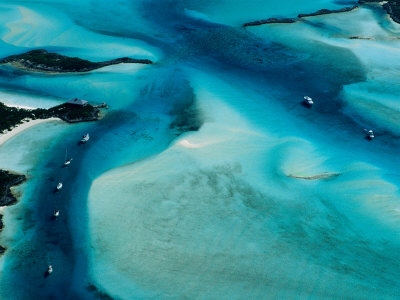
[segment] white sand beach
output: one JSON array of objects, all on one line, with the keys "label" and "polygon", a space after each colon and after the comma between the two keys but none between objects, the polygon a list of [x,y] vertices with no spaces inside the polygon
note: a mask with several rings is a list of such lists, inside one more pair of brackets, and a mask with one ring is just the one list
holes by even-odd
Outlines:
[{"label": "white sand beach", "polygon": [[54,118],[43,119],[31,120],[16,126],[12,130],[0,135],[0,146],[19,133],[36,125],[47,122],[54,121],[62,121],[58,118],[52,117]]},{"label": "white sand beach", "polygon": [[36,107],[22,105],[18,105],[5,103],[4,104],[9,107],[13,107],[17,108],[24,109],[32,110],[38,108]]}]

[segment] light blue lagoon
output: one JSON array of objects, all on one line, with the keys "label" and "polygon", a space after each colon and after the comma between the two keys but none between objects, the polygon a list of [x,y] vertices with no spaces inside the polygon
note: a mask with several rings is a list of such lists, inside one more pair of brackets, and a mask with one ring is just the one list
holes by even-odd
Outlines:
[{"label": "light blue lagoon", "polygon": [[[242,23],[273,17],[292,17],[324,8],[335,9],[353,5],[357,1],[284,1],[122,0],[117,2],[85,0],[29,1],[8,0],[0,5],[0,57],[38,48],[100,62],[124,56],[152,59],[153,65],[121,64],[85,73],[53,74],[22,71],[7,65],[0,66],[0,102],[31,107],[51,107],[73,97],[83,98],[95,104],[107,102],[109,108],[98,122],[69,125],[59,121],[32,126],[0,146],[0,167],[28,174],[29,181],[17,188],[19,203],[3,210],[5,227],[0,235],[0,244],[9,248],[0,259],[0,299],[395,299],[400,297],[400,208],[399,113],[398,54],[400,25],[393,23],[378,5],[364,5],[349,13],[312,17],[293,24],[274,24],[243,28]],[[311,109],[304,107],[301,102],[306,94],[316,101]],[[66,148],[74,159],[68,168],[62,168]],[[376,140],[364,139],[364,128],[374,128]],[[92,138],[84,145],[76,144],[86,131]],[[52,264],[55,272],[49,277],[43,276],[48,264]],[[53,193],[55,185],[62,180],[64,186],[61,192]],[[55,221],[50,218],[54,209],[60,209],[60,217]]]}]

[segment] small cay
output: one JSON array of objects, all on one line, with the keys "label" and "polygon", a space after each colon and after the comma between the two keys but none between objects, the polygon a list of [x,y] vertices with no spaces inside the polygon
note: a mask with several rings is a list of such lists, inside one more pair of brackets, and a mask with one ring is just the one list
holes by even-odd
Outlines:
[{"label": "small cay", "polygon": [[250,22],[243,24],[243,27],[253,26],[257,26],[265,24],[284,23],[294,23],[301,20],[302,18],[316,16],[329,14],[342,13],[351,11],[358,8],[358,6],[354,5],[356,6],[351,6],[340,9],[334,10],[326,9],[322,9],[312,13],[299,14],[297,18],[272,18],[261,20]]},{"label": "small cay", "polygon": [[298,179],[309,180],[321,180],[328,179],[332,178],[337,177],[341,174],[337,173],[323,173],[321,174],[320,174],[309,176],[294,175],[292,174],[286,175],[289,177]]},{"label": "small cay", "polygon": [[146,59],[137,59],[126,57],[116,59],[102,62],[93,62],[76,57],[70,57],[54,53],[50,53],[45,50],[41,49],[39,50],[33,50],[23,54],[9,56],[1,60],[0,59],[0,64],[9,64],[16,68],[32,71],[41,72],[60,73],[83,72],[87,72],[107,66],[123,63],[129,63],[150,64],[154,63],[150,60]]}]

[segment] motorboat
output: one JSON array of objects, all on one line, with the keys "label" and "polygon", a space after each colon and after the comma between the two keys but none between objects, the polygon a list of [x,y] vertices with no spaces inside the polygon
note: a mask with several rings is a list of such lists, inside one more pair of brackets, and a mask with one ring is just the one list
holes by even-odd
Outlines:
[{"label": "motorboat", "polygon": [[53,271],[53,269],[51,263],[48,267],[47,271],[48,272],[46,273],[50,275]]},{"label": "motorboat", "polygon": [[62,182],[59,182],[56,188],[57,190],[61,190],[63,186]]},{"label": "motorboat", "polygon": [[304,96],[304,103],[308,105],[307,106],[311,107],[314,103],[314,102],[311,97],[307,96]]},{"label": "motorboat", "polygon": [[374,139],[375,135],[374,137],[374,133],[373,130],[369,129],[368,131],[368,129],[364,129],[364,131],[366,134],[367,139],[371,140]]},{"label": "motorboat", "polygon": [[59,210],[55,210],[53,214],[54,217],[57,218],[59,216],[60,212]]},{"label": "motorboat", "polygon": [[82,138],[80,142],[83,143],[87,143],[85,142],[89,141],[90,137],[88,132],[87,134],[85,134]]}]

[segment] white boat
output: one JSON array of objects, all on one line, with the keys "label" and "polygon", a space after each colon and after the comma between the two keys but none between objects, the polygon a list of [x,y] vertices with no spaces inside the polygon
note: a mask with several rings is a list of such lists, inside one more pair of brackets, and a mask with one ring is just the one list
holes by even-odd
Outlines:
[{"label": "white boat", "polygon": [[58,217],[60,213],[60,211],[59,210],[55,210],[53,215],[55,216],[53,217]]},{"label": "white boat", "polygon": [[57,186],[57,190],[60,190],[63,186],[62,182],[59,182]]},{"label": "white boat", "polygon": [[81,141],[82,143],[86,143],[90,138],[89,133],[88,133],[82,137]]},{"label": "white boat", "polygon": [[68,166],[71,162],[73,159],[71,158],[67,159],[67,150],[66,148],[66,152],[64,166]]},{"label": "white boat", "polygon": [[374,137],[374,133],[373,130],[364,129],[364,131],[366,134],[368,139],[370,140],[374,139],[375,135]]},{"label": "white boat", "polygon": [[47,271],[48,274],[51,274],[53,271],[52,265],[49,265]]},{"label": "white boat", "polygon": [[314,103],[314,102],[311,97],[307,96],[304,96],[304,100],[305,102],[308,106],[312,106]]}]

